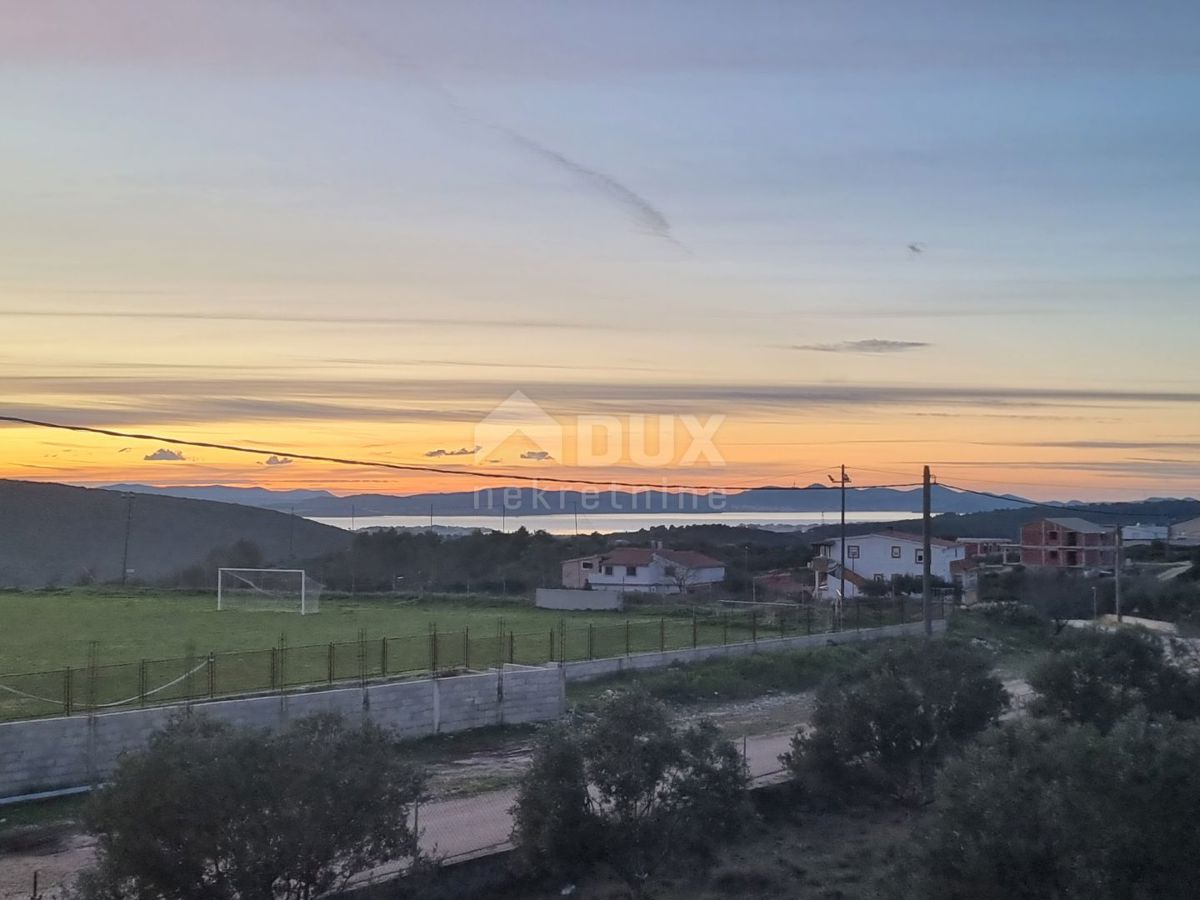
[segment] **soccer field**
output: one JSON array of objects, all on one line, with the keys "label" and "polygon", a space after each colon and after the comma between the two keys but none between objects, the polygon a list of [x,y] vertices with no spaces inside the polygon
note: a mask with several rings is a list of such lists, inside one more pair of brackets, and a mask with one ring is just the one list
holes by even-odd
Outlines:
[{"label": "soccer field", "polygon": [[[531,605],[484,598],[425,600],[399,599],[323,599],[320,614],[305,616],[283,612],[217,611],[215,595],[167,592],[76,589],[60,591],[0,593],[0,673],[22,673],[87,667],[90,642],[97,641],[97,664],[104,665],[239,650],[264,650],[277,645],[282,634],[290,646],[357,640],[361,629],[369,640],[427,634],[431,625],[448,632],[467,627],[481,635],[494,634],[501,619],[507,632],[546,631],[556,626],[562,613],[536,609]],[[614,621],[612,613],[569,613],[572,623]]]}]

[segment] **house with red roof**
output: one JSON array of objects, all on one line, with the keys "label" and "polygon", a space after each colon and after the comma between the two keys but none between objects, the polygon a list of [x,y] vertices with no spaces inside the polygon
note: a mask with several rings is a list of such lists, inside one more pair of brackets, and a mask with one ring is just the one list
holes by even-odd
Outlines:
[{"label": "house with red roof", "polygon": [[562,582],[564,588],[616,590],[661,593],[682,593],[697,588],[706,588],[725,579],[725,563],[696,551],[676,550],[655,546],[647,548],[621,547],[605,553],[566,560],[562,564]]}]

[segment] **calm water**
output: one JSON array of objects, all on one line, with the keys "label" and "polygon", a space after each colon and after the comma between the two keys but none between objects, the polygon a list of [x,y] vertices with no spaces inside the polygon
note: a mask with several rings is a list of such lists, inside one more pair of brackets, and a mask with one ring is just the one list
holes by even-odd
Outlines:
[{"label": "calm water", "polygon": [[[604,514],[578,515],[578,529],[579,533],[633,531],[658,525],[708,524],[781,526],[790,529],[837,523],[839,518],[837,513],[739,513],[679,513]],[[503,518],[497,515],[434,515],[434,525],[513,531],[523,525],[530,530],[542,530],[555,534],[572,534],[576,532],[576,519],[571,513],[527,516],[510,515]],[[346,517],[313,517],[314,521],[345,529],[390,526],[422,527],[430,524],[429,516],[360,516],[353,519]],[[847,512],[847,522],[890,521],[907,518],[918,518],[919,514],[909,511]]]}]

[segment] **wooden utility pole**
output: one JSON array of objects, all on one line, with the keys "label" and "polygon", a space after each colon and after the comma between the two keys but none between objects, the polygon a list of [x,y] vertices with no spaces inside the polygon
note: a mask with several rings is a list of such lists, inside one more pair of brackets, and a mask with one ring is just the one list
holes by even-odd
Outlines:
[{"label": "wooden utility pole", "polygon": [[125,492],[124,496],[127,502],[121,570],[121,585],[126,586],[129,571],[128,564],[130,538],[132,521],[134,494],[133,492]]},{"label": "wooden utility pole", "polygon": [[1114,599],[1116,620],[1119,625],[1122,621],[1122,584],[1121,580],[1122,568],[1122,547],[1123,543],[1122,528],[1119,522],[1116,527],[1115,544],[1114,587]]},{"label": "wooden utility pole", "polygon": [[930,468],[926,464],[923,471],[923,540],[922,601],[924,628],[926,636],[932,635],[931,573],[931,546],[932,542],[931,507],[931,477]]},{"label": "wooden utility pole", "polygon": [[845,600],[845,590],[846,580],[845,575],[846,555],[846,486],[851,481],[846,473],[846,468],[844,464],[840,466],[840,478],[835,480],[832,475],[828,476],[832,482],[839,484],[841,493],[840,502],[840,583],[838,604],[840,613],[841,607]]}]

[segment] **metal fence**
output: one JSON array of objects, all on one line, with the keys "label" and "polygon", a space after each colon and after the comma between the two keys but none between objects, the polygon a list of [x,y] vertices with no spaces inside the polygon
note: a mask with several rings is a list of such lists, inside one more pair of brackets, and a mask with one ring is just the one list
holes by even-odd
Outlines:
[{"label": "metal fence", "polygon": [[[920,602],[863,599],[847,605],[840,613],[826,604],[766,605],[737,613],[713,608],[680,609],[662,616],[641,615],[623,620],[572,624],[566,618],[543,632],[513,632],[500,621],[494,629],[429,630],[426,634],[371,638],[361,633],[357,640],[293,646],[281,640],[276,646],[257,650],[223,652],[104,665],[94,664],[33,673],[0,674],[0,721],[66,715],[91,714],[156,705],[424,676],[438,676],[508,664],[538,665],[763,640],[771,638],[865,629],[921,620]],[[937,600],[933,612],[935,619],[945,617],[945,599]]]}]

